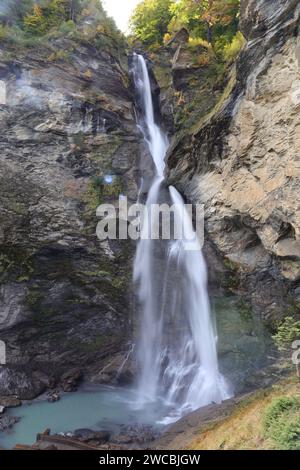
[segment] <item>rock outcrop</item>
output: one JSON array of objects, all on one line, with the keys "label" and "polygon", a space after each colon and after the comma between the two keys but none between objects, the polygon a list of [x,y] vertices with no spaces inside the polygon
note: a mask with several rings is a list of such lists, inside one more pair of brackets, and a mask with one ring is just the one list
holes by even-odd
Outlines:
[{"label": "rock outcrop", "polygon": [[223,94],[214,109],[199,120],[197,124],[183,135],[175,136],[168,156],[169,182],[177,186],[191,202],[205,204],[207,244],[225,259],[225,266],[236,276],[235,287],[248,296],[253,305],[271,325],[280,317],[297,308],[300,278],[300,207],[299,203],[300,149],[299,133],[300,125],[299,109],[300,103],[300,42],[299,31],[300,9],[299,2],[295,0],[254,0],[241,2],[241,29],[248,42],[232,71]]},{"label": "rock outcrop", "polygon": [[[0,371],[0,389],[2,394],[8,395],[17,392],[21,398],[31,398],[47,387],[34,373],[46,373],[55,380],[69,369],[80,366],[85,374],[96,375],[118,353],[119,363],[123,362],[128,350],[128,341],[131,337],[130,300],[132,246],[130,241],[100,242],[96,236],[96,208],[101,203],[116,204],[120,194],[125,194],[134,202],[137,195],[136,171],[139,154],[140,137],[137,133],[127,70],[127,58],[123,49],[97,48],[91,45],[66,39],[56,39],[48,47],[15,49],[5,44],[0,49],[0,278],[0,339],[6,343],[8,368]],[[18,374],[18,390],[7,386],[7,375],[10,370],[12,379]],[[110,380],[117,376],[118,369],[111,371]]]}]

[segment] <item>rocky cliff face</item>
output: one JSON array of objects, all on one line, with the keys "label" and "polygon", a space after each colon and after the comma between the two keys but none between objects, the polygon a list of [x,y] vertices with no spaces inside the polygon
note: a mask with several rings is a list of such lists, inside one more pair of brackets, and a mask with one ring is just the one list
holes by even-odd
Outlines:
[{"label": "rocky cliff face", "polygon": [[[61,55],[46,48],[7,51],[5,44],[0,50],[0,209],[0,339],[6,342],[8,366],[0,371],[0,395],[17,392],[27,398],[37,394],[50,383],[58,380],[63,372],[78,366],[89,376],[100,382],[114,380],[128,350],[131,336],[130,293],[132,247],[130,242],[100,242],[96,236],[96,207],[103,202],[115,203],[121,193],[136,201],[137,194],[136,173],[140,142],[137,134],[126,66],[127,60],[124,52],[100,50],[86,44],[74,43],[61,39],[51,45],[53,51],[64,50]],[[9,384],[8,375],[13,376],[12,383],[21,385],[14,387]]]},{"label": "rocky cliff face", "polygon": [[[119,194],[125,194],[134,202],[137,196],[140,137],[136,130],[129,76],[126,70],[127,59],[124,50],[97,48],[84,42],[73,42],[68,39],[54,39],[49,47],[10,49],[4,44],[0,52],[0,339],[6,342],[8,365],[0,369],[0,395],[18,393],[21,398],[31,398],[59,381],[67,388],[77,381],[81,373],[101,383],[131,378],[125,368],[119,377],[119,370],[127,356],[132,335],[130,293],[132,246],[130,242],[99,242],[95,233],[97,223],[96,208],[101,202],[116,203]],[[299,30],[300,8],[297,0],[241,0],[241,29],[248,43],[229,72],[222,69],[205,45],[189,46],[184,30],[164,48],[151,56],[157,81],[153,80],[153,91],[157,96],[160,87],[162,117],[166,126],[174,136],[167,159],[169,184],[174,184],[191,202],[205,204],[206,230],[206,249],[211,276],[215,282],[245,295],[256,309],[271,326],[287,312],[296,310],[300,295],[300,208],[299,204],[300,54]]]},{"label": "rocky cliff face", "polygon": [[232,281],[232,287],[247,295],[253,305],[271,325],[281,316],[297,309],[300,293],[300,248],[299,161],[300,143],[299,139],[300,121],[299,113],[300,99],[300,45],[299,30],[300,6],[297,0],[246,0],[241,2],[241,29],[248,42],[232,71],[223,93],[214,109],[204,115],[183,135],[175,136],[168,156],[169,182],[176,185],[191,201],[205,204],[207,247],[225,260],[225,273]]}]

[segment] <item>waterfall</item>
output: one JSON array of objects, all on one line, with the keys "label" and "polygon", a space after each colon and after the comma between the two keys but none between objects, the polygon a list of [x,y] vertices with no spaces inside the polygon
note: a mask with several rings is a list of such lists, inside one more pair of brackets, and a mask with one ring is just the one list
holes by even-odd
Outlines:
[{"label": "waterfall", "polygon": [[[144,56],[134,54],[132,70],[137,98],[140,106],[139,127],[143,131],[144,138],[153,161],[153,173],[146,201],[147,212],[142,231],[150,231],[152,222],[149,209],[154,204],[167,202],[175,207],[186,236],[178,240],[152,240],[143,233],[138,244],[134,265],[134,279],[141,308],[141,322],[138,346],[138,359],[139,371],[137,388],[138,392],[138,405],[143,406],[148,403],[162,400],[174,410],[165,420],[167,422],[177,419],[184,413],[212,403],[219,403],[230,396],[229,388],[219,371],[217,353],[217,336],[211,316],[207,287],[207,276],[206,267],[202,252],[188,212],[185,207],[182,197],[174,187],[167,187],[164,178],[165,158],[169,143],[167,137],[155,121],[150,79]],[[196,240],[197,250],[190,251],[186,245],[190,239]]]}]

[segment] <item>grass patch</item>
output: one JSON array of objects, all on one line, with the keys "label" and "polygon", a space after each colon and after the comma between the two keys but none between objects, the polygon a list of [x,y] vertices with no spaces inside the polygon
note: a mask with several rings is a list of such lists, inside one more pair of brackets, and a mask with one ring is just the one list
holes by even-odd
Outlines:
[{"label": "grass patch", "polygon": [[264,414],[263,426],[264,428],[264,433],[267,438],[271,438],[279,450],[300,450],[300,399],[295,397],[290,397],[285,396],[273,399],[271,403],[267,408]]},{"label": "grass patch", "polygon": [[300,395],[299,382],[292,378],[283,383],[274,386],[269,390],[257,392],[257,393],[244,400],[238,405],[233,408],[232,414],[228,417],[200,433],[189,443],[189,449],[198,450],[237,450],[292,449],[300,449]]}]

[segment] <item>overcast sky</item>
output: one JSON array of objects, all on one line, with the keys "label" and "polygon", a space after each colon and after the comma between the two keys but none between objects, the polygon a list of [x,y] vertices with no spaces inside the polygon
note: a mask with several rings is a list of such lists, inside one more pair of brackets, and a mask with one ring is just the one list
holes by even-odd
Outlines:
[{"label": "overcast sky", "polygon": [[128,32],[128,21],[135,7],[141,0],[103,0],[103,5],[110,16],[114,18],[119,28],[124,32]]}]

